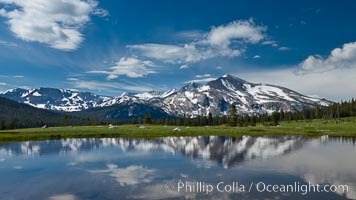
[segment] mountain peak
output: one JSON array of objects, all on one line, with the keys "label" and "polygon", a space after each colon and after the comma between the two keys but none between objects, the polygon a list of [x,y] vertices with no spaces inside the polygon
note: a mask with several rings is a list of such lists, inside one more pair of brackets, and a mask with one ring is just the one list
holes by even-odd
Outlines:
[{"label": "mountain peak", "polygon": [[206,84],[212,88],[223,90],[243,90],[243,85],[249,82],[234,76],[229,74],[225,74],[225,75],[215,80],[209,82]]},{"label": "mountain peak", "polygon": [[181,91],[185,91],[195,89],[199,87],[200,86],[202,85],[199,84],[194,82],[190,82],[186,84],[181,90]]},{"label": "mountain peak", "polygon": [[218,79],[223,79],[236,81],[244,83],[248,83],[249,82],[235,76],[228,74],[226,74],[224,75]]}]

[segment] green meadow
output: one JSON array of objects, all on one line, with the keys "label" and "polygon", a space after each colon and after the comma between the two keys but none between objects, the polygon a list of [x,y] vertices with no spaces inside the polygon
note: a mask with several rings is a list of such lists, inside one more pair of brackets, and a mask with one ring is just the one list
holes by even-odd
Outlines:
[{"label": "green meadow", "polygon": [[[202,127],[198,126],[191,127],[179,126],[151,125],[122,125],[111,128],[107,126],[85,126],[63,127],[34,128],[24,129],[20,129],[0,131],[0,141],[4,142],[7,141],[45,140],[50,139],[73,138],[88,138],[111,137],[121,137],[148,138],[174,136],[197,136],[220,135],[238,137],[244,135],[258,136],[267,135],[273,136],[288,135],[301,135],[311,137],[325,135],[333,136],[356,137],[356,118],[342,118],[339,120],[321,120],[299,121],[282,121],[279,126],[263,126],[261,123],[254,127],[232,127],[223,125],[221,126],[206,126]],[[179,127],[180,131],[174,131],[174,129]]]}]

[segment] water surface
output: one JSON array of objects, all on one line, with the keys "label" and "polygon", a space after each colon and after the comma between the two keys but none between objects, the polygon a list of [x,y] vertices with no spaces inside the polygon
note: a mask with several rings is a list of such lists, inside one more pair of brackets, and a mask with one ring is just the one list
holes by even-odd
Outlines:
[{"label": "water surface", "polygon": [[[5,143],[0,144],[0,199],[49,199],[53,200],[108,199],[356,199],[356,147],[353,139],[323,137],[310,139],[299,136],[271,137],[255,137],[245,136],[238,138],[212,136],[208,137],[169,137],[153,139],[135,139],[113,138],[91,139],[74,139]],[[349,192],[311,192],[303,195],[299,192],[259,192],[254,188],[256,184],[261,182],[268,184],[286,185],[296,184],[322,184],[347,185]],[[235,183],[248,187],[253,184],[252,191],[219,191],[215,188],[210,194],[201,191],[182,188],[178,191],[179,183],[196,187],[198,183],[215,186],[223,181],[226,186]]]}]

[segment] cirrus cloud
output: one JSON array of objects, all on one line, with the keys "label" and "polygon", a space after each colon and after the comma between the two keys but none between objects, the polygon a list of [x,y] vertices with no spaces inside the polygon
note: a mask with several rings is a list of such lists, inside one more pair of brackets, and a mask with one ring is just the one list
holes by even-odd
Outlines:
[{"label": "cirrus cloud", "polygon": [[190,68],[190,66],[186,64],[182,65],[181,65],[179,69],[186,69]]},{"label": "cirrus cloud", "polygon": [[194,77],[198,78],[204,78],[211,77],[211,74],[199,74]]},{"label": "cirrus cloud", "polygon": [[204,83],[215,80],[218,78],[209,77],[209,78],[196,79],[183,82],[184,83]]},{"label": "cirrus cloud", "polygon": [[117,93],[121,90],[131,91],[140,92],[144,92],[153,90],[154,88],[149,85],[142,83],[130,83],[132,82],[126,83],[122,82],[122,83],[111,82],[107,82],[88,80],[82,80],[78,79],[68,78],[68,82],[65,83],[69,84],[72,87],[76,89],[84,89],[100,91],[104,91]]},{"label": "cirrus cloud", "polygon": [[133,45],[128,45],[127,47],[133,50],[140,55],[149,58],[158,60],[165,63],[180,64],[194,63],[211,58],[224,56],[231,57],[240,56],[245,50],[247,44],[255,44],[263,40],[265,36],[266,27],[257,25],[251,20],[237,20],[221,26],[213,27],[209,32],[204,34],[198,40],[194,40],[191,42],[180,44],[163,44],[149,43]]},{"label": "cirrus cloud", "polygon": [[33,0],[29,1],[19,0],[0,0],[0,3],[7,5],[5,8],[0,9],[0,16],[7,18],[11,32],[17,37],[25,41],[36,42],[47,44],[51,47],[57,49],[68,51],[77,49],[84,39],[84,37],[81,31],[85,24],[90,21],[90,15],[104,16],[108,15],[108,11],[98,8],[98,2],[94,0],[50,0]]}]

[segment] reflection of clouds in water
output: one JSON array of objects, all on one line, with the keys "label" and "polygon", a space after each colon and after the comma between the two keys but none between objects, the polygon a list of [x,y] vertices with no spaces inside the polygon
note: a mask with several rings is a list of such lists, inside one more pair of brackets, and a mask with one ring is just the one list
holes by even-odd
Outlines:
[{"label": "reflection of clouds in water", "polygon": [[23,169],[23,166],[19,165],[17,165],[13,167],[15,169],[20,170],[18,169]]},{"label": "reflection of clouds in water", "polygon": [[116,158],[115,155],[110,155],[112,154],[106,155],[105,155],[101,153],[81,153],[77,155],[75,155],[73,156],[75,161],[71,163],[84,162],[97,162],[103,160],[108,160],[114,158]]},{"label": "reflection of clouds in water", "polygon": [[[172,199],[197,199],[214,200],[218,199],[219,200],[224,200],[243,199],[247,200],[248,199],[262,199],[260,198],[252,198],[248,196],[248,193],[239,194],[238,199],[233,193],[223,192],[225,193],[219,192],[214,192],[207,195],[203,192],[191,192],[183,190],[178,192],[176,188],[167,191],[166,184],[158,183],[144,186],[137,192],[133,195],[127,197],[133,199],[147,199],[151,200]],[[193,184],[198,180],[192,180],[184,182],[188,184]],[[171,180],[166,183],[177,183],[177,180]],[[210,183],[204,182],[207,184],[214,184]],[[274,198],[277,199],[284,199],[282,198]]]},{"label": "reflection of clouds in water", "polygon": [[213,161],[209,160],[199,159],[194,160],[190,161],[198,168],[204,168],[208,169],[214,167],[218,166],[217,165],[217,163]]},{"label": "reflection of clouds in water", "polygon": [[180,176],[183,178],[188,178],[190,176],[188,174],[180,173]]},{"label": "reflection of clouds in water", "polygon": [[76,196],[75,196],[71,194],[61,194],[59,195],[55,195],[48,198],[51,200],[75,200],[77,199]]},{"label": "reflection of clouds in water", "polygon": [[146,152],[134,151],[127,152],[124,154],[120,154],[109,152],[104,153],[102,152],[93,152],[87,151],[89,152],[83,152],[70,154],[69,159],[70,157],[70,161],[66,165],[73,166],[74,166],[81,163],[86,163],[103,161],[112,160],[116,160],[122,158],[122,159],[127,158],[140,157],[144,157],[148,155],[150,153]]},{"label": "reflection of clouds in water", "polygon": [[156,170],[152,169],[149,169],[142,166],[134,166],[136,165],[129,166],[125,168],[119,168],[117,165],[113,164],[107,164],[107,169],[101,170],[89,170],[89,172],[94,173],[110,173],[110,176],[115,177],[117,182],[122,186],[129,185],[135,185],[143,183],[149,183],[153,181],[153,177]]},{"label": "reflection of clouds in water", "polygon": [[[276,172],[289,177],[280,181],[290,181],[303,179],[312,183],[325,183],[339,185],[350,185],[350,192],[345,195],[349,198],[356,199],[356,159],[354,155],[355,149],[352,145],[333,142],[331,138],[324,137],[315,139],[307,139],[299,136],[265,137],[255,137],[245,136],[237,138],[221,137],[172,137],[149,139],[108,138],[96,139],[72,139],[38,142],[0,144],[0,162],[5,160],[4,166],[9,166],[12,172],[34,174],[31,169],[37,164],[42,166],[45,162],[36,162],[57,157],[67,164],[63,169],[63,173],[70,173],[70,181],[63,181],[64,186],[71,185],[74,178],[81,179],[81,175],[88,178],[86,183],[79,184],[85,192],[93,191],[93,186],[102,192],[109,192],[108,196],[122,192],[123,196],[129,193],[127,197],[141,199],[165,199],[170,198],[185,199],[258,199],[259,195],[253,194],[239,194],[238,198],[234,195],[226,194],[212,194],[204,197],[200,194],[167,192],[165,188],[165,182],[173,177],[189,181],[194,179],[212,182],[216,180],[226,180],[235,176],[245,179],[262,174],[266,174],[268,178]],[[79,198],[70,194],[61,194],[48,198],[54,200],[69,200]],[[131,166],[110,164],[102,166],[102,163],[114,163],[124,160],[132,164]],[[23,160],[27,157],[31,158],[36,164],[24,165]],[[43,174],[49,183],[53,176],[59,176],[63,174]],[[276,198],[287,199],[283,194],[270,195],[270,199]],[[85,171],[84,175],[76,170],[88,170],[88,167],[95,170]],[[99,180],[100,185],[94,185],[90,180]],[[163,163],[155,163],[158,158],[163,158]],[[63,191],[70,193],[78,188]],[[46,193],[47,197],[57,193]],[[274,175],[269,181],[276,181]],[[33,158],[28,155],[41,155]],[[20,170],[23,164],[26,170]],[[221,166],[234,169],[222,169]],[[17,162],[16,158],[22,162]],[[173,171],[178,169],[182,171]]]},{"label": "reflection of clouds in water", "polygon": [[[148,199],[152,200],[169,199],[181,198],[184,199],[196,199],[195,197],[195,193],[189,193],[173,191],[167,191],[166,189],[166,185],[164,184],[151,184],[153,185],[148,185],[141,188],[140,191],[133,195],[128,197],[128,198],[135,199]],[[174,182],[173,180],[172,183]]]},{"label": "reflection of clouds in water", "polygon": [[5,158],[0,158],[0,162],[4,162],[5,160]]},{"label": "reflection of clouds in water", "polygon": [[[308,162],[304,163],[303,168],[295,163],[294,170],[305,180],[315,184],[319,183],[323,184],[344,185],[348,185],[350,191],[345,195],[351,199],[356,199],[356,182],[355,184],[356,176],[356,157],[350,157],[346,158],[339,155],[343,155],[341,151],[336,154],[328,150],[325,151],[329,153],[317,151],[310,151],[307,158]],[[333,151],[339,151],[338,149]],[[332,157],[332,159],[329,158]]]},{"label": "reflection of clouds in water", "polygon": [[66,164],[69,166],[74,166],[78,164],[75,162],[70,162]]},{"label": "reflection of clouds in water", "polygon": [[[355,152],[355,147],[347,144],[332,143],[331,141],[328,145],[320,145],[319,138],[314,140],[310,141],[306,147],[287,156],[271,161],[267,161],[262,164],[256,162],[246,166],[249,167],[263,167],[266,169],[273,169],[286,172],[285,173],[295,174],[311,184],[324,184],[345,185],[349,185],[349,192],[345,195],[349,198],[356,199],[356,182],[355,184],[356,176],[356,156],[349,156],[351,152]],[[341,155],[348,155],[347,157]],[[319,145],[317,145],[318,141]]]}]

